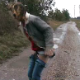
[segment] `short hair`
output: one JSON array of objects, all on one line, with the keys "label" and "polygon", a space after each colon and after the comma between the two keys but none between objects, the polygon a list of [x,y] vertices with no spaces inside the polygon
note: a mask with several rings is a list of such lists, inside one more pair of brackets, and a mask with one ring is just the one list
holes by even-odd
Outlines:
[{"label": "short hair", "polygon": [[19,13],[19,16],[24,16],[26,12],[24,5],[21,3],[19,2],[15,4],[14,3],[13,8],[14,10]]}]

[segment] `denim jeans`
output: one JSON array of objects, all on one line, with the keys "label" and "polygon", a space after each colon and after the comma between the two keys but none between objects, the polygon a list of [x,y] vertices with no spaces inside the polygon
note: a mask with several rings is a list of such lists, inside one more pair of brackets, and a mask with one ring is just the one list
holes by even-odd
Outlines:
[{"label": "denim jeans", "polygon": [[40,79],[41,77],[41,73],[43,70],[45,66],[45,63],[36,56],[38,55],[31,55],[30,57],[30,61],[28,70],[28,74],[29,80],[42,80]]}]

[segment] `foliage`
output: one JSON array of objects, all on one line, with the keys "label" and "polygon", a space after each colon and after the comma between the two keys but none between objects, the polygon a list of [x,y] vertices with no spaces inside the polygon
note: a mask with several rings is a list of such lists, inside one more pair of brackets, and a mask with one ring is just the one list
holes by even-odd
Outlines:
[{"label": "foliage", "polygon": [[12,58],[10,57],[18,55],[19,52],[23,50],[20,49],[24,49],[22,48],[29,46],[29,42],[27,38],[24,36],[23,35],[21,32],[22,31],[14,31],[16,32],[12,35],[13,34],[6,34],[2,36],[0,36],[0,61],[2,61],[8,58]]},{"label": "foliage", "polygon": [[46,20],[47,16],[45,15],[49,12],[47,11],[52,9],[52,5],[53,7],[55,3],[54,0],[17,0],[23,3],[26,7],[26,9],[29,13],[39,16],[43,19]]},{"label": "foliage", "polygon": [[62,12],[65,17],[65,20],[69,20],[70,18],[70,16],[68,10],[64,10],[64,8]]},{"label": "foliage", "polygon": [[6,34],[6,32],[9,33],[13,33],[15,29],[16,31],[17,27],[16,21],[14,21],[14,20],[10,14],[9,15],[8,9],[7,9],[5,4],[4,3],[0,3],[0,35]]},{"label": "foliage", "polygon": [[48,11],[51,11],[53,6],[55,5],[55,4],[54,0],[6,0],[10,3],[15,1],[22,2],[25,7],[25,8],[28,12],[37,16],[40,16],[42,19],[47,20]]},{"label": "foliage", "polygon": [[0,62],[2,62],[2,61],[15,55],[19,55],[15,52],[21,51],[19,50],[23,47],[29,46],[29,42],[27,38],[24,36],[23,35],[19,29],[18,31],[17,24],[17,23],[13,17],[8,10],[7,7],[4,2],[1,2],[0,5]]},{"label": "foliage", "polygon": [[64,21],[66,21],[70,19],[70,16],[68,10],[64,10],[64,8],[62,12],[58,9],[56,8],[54,12],[53,10],[49,12],[49,17],[55,20]]}]

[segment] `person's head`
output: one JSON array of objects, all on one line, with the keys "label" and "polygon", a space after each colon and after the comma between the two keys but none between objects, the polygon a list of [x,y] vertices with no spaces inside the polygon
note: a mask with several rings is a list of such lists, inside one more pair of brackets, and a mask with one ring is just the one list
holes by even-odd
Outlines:
[{"label": "person's head", "polygon": [[17,3],[15,4],[14,4],[12,8],[13,16],[19,21],[23,21],[24,19],[25,13],[26,13],[24,5],[21,3]]}]

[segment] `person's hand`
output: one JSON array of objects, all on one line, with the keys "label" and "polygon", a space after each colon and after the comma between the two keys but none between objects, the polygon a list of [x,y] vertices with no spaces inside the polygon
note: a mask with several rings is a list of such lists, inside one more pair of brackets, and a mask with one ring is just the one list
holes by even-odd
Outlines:
[{"label": "person's hand", "polygon": [[55,55],[55,49],[53,48],[51,49],[45,50],[45,55],[49,56],[50,57],[54,57]]}]

